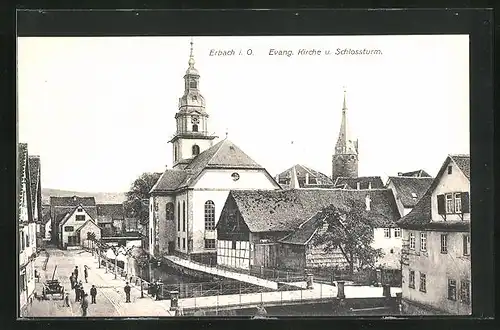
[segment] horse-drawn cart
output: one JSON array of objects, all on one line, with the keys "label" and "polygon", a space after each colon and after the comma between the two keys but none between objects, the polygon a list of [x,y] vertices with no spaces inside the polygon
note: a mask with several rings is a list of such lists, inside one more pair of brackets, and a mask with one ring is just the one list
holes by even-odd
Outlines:
[{"label": "horse-drawn cart", "polygon": [[55,294],[60,294],[61,296],[61,300],[64,299],[64,287],[60,284],[59,280],[55,279],[54,278],[57,267],[57,265],[56,264],[52,277],[52,279],[48,280],[43,283],[42,295],[43,299],[47,299],[47,295],[49,294],[53,296]]}]

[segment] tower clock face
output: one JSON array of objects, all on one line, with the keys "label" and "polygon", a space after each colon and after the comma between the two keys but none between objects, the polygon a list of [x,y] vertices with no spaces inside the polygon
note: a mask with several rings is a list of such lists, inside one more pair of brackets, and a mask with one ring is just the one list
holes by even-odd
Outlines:
[{"label": "tower clock face", "polygon": [[193,124],[198,124],[199,122],[199,118],[197,117],[192,117],[191,121],[192,121]]}]

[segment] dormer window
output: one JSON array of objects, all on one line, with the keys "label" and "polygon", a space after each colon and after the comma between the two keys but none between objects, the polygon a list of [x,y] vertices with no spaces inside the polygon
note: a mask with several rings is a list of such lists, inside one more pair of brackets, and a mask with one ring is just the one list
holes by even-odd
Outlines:
[{"label": "dormer window", "polygon": [[452,174],[452,166],[450,166],[452,165],[448,166],[448,170],[447,168],[448,174]]}]

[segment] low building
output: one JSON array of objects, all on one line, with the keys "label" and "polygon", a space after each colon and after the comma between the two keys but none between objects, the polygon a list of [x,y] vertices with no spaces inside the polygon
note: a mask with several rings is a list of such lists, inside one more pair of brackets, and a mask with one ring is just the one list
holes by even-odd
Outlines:
[{"label": "low building", "polygon": [[32,301],[35,290],[35,275],[34,259],[36,258],[37,246],[36,233],[37,231],[34,213],[35,213],[33,195],[31,191],[31,180],[30,175],[31,173],[28,150],[28,145],[24,143],[18,143],[18,167],[17,178],[18,230],[19,273],[18,283],[19,295],[19,307],[22,316],[29,301]]},{"label": "low building", "polygon": [[76,196],[66,197],[50,196],[50,216],[52,224],[51,225],[52,230],[51,232],[52,236],[52,240],[54,243],[58,243],[60,238],[59,225],[62,220],[67,213],[73,211],[78,205],[82,205],[93,219],[96,219],[97,215],[96,204],[94,197],[82,197]]},{"label": "low building", "polygon": [[97,212],[97,221],[98,225],[102,228],[103,232],[103,236],[118,236],[122,235],[125,231],[125,213],[123,204],[96,204]]},{"label": "low building", "polygon": [[81,203],[72,210],[65,214],[59,224],[59,230],[58,228],[59,236],[58,243],[59,247],[65,249],[69,247],[80,247],[82,243],[81,238],[80,232],[77,230],[82,226],[87,224],[89,220],[94,224],[97,225],[94,219],[86,209]]},{"label": "low building", "polygon": [[298,186],[293,188],[333,188],[334,184],[331,178],[324,174],[318,171],[312,169],[303,165],[297,164],[277,175],[276,180],[280,185],[283,189],[292,188],[294,184],[291,179],[296,175]]},{"label": "low building", "polygon": [[432,177],[414,176],[395,176],[397,177],[390,176],[385,186],[393,191],[400,213],[403,216],[409,213],[426,192],[434,179]]},{"label": "low building", "polygon": [[[80,243],[80,246],[88,248],[94,248],[93,240],[101,240],[101,229],[93,219],[89,218],[86,222],[75,231],[76,237],[77,235]],[[91,239],[89,236],[90,233],[93,237]]]},{"label": "low building", "polygon": [[402,274],[403,278],[402,293],[402,300],[405,313],[418,315],[429,314],[450,314],[467,315],[471,313],[471,296],[470,223],[471,219],[469,198],[470,190],[470,157],[466,155],[450,155],[446,159],[436,177],[427,191],[414,208],[397,223],[403,230],[404,241],[403,248],[403,261]]},{"label": "low building", "polygon": [[335,266],[345,266],[346,262],[340,251],[326,254],[321,246],[314,246],[310,243],[314,235],[324,228],[324,219],[319,212],[325,207],[332,204],[341,207],[352,204],[359,208],[366,208],[367,221],[372,223],[374,231],[373,248],[382,248],[385,256],[379,260],[378,264],[389,264],[393,267],[399,266],[399,262],[391,264],[401,245],[400,237],[385,237],[383,233],[394,231],[396,220],[400,217],[391,189],[355,190],[329,189],[293,189],[281,191],[231,191],[221,214],[217,228],[218,247],[217,263],[229,267],[248,269],[254,266],[273,267],[292,269],[317,268]]},{"label": "low building", "polygon": [[338,177],[334,184],[335,188],[350,189],[355,189],[359,190],[366,189],[383,189],[384,185],[380,176],[365,176],[363,177]]}]

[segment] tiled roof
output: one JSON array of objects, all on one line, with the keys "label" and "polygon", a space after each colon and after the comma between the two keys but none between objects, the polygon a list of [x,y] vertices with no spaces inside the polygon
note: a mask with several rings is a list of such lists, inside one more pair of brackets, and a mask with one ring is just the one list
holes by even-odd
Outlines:
[{"label": "tiled roof", "polygon": [[470,180],[470,156],[468,155],[450,155],[449,157],[452,159],[468,179]]},{"label": "tiled roof", "polygon": [[188,186],[201,174],[204,169],[217,168],[252,169],[264,169],[247,155],[238,147],[232,142],[227,139],[224,139],[201,153],[190,161],[184,170],[177,170],[167,169],[150,191],[152,193],[166,191],[171,191]]},{"label": "tiled roof", "polygon": [[96,206],[95,198],[93,197],[78,197],[80,196],[65,197],[51,196],[50,199],[50,203],[51,207],[66,206],[71,207],[80,205],[80,204],[84,206]]},{"label": "tiled roof", "polygon": [[423,170],[417,170],[415,171],[399,173],[398,172],[398,176],[413,177],[431,177],[428,173]]},{"label": "tiled roof", "polygon": [[368,189],[370,181],[371,183],[371,189],[380,189],[385,187],[380,176],[366,176],[364,177],[351,178],[349,177],[338,177],[335,182],[335,186],[346,184],[349,188],[353,189],[357,189],[357,184],[360,183],[360,189]]},{"label": "tiled roof", "polygon": [[37,200],[37,194],[42,192],[38,190],[38,182],[40,179],[40,157],[38,156],[29,156],[29,167],[30,177],[31,195],[32,205],[36,205],[35,204]]},{"label": "tiled roof", "polygon": [[97,218],[98,225],[99,224],[113,223],[113,220],[111,216],[107,215],[98,215]]},{"label": "tiled roof", "polygon": [[122,204],[98,204],[96,205],[97,211],[97,217],[104,216],[109,216],[111,219],[116,220],[123,220],[124,218],[124,208]]},{"label": "tiled roof", "polygon": [[[19,208],[18,217],[20,217],[22,213],[21,210],[22,205],[21,203],[23,194],[26,193],[28,198],[32,197],[27,194],[27,192],[23,191],[23,178],[26,174],[26,179],[29,179],[29,175],[28,166],[27,161],[28,163],[28,145],[25,143],[18,143],[18,181],[17,179],[19,197],[18,195],[18,206]],[[27,188],[30,182],[26,182],[26,186]],[[20,221],[20,219],[17,220]]]},{"label": "tiled roof", "polygon": [[[303,165],[297,164],[279,174],[278,175],[278,182],[283,179],[290,180],[292,176],[292,171],[295,167],[297,178],[299,182],[300,188],[311,187],[333,188],[333,182],[331,178],[324,174],[318,171],[312,169]],[[314,178],[320,183],[312,184],[306,184],[306,173],[308,174],[310,179]],[[288,184],[279,184],[284,188],[288,186]]]},{"label": "tiled roof", "polygon": [[251,190],[230,191],[231,195],[234,199],[245,222],[252,232],[281,231],[294,231],[305,221],[330,204],[342,206],[352,202],[358,207],[365,209],[365,199],[368,194],[371,200],[371,210],[366,213],[370,216],[368,220],[376,227],[395,227],[395,221],[400,217],[391,189],[376,189],[368,191],[356,190],[326,189],[293,189],[280,191],[258,190]]},{"label": "tiled roof", "polygon": [[50,206],[48,205],[42,205],[42,224],[45,224],[50,221]]},{"label": "tiled roof", "polygon": [[298,229],[280,240],[281,243],[290,244],[294,244],[303,245],[307,244],[314,234],[323,223],[324,217],[321,213],[318,212],[312,217],[308,220],[300,225]]},{"label": "tiled roof", "polygon": [[79,233],[88,223],[92,223],[93,224],[97,227],[100,228],[92,219],[90,219],[86,221],[83,225],[78,228],[75,232]]},{"label": "tiled roof", "polygon": [[389,177],[389,181],[392,182],[395,188],[397,195],[401,201],[404,207],[411,208],[415,206],[418,201],[425,193],[433,182],[433,178],[429,177],[419,177],[400,176],[396,177]]}]

